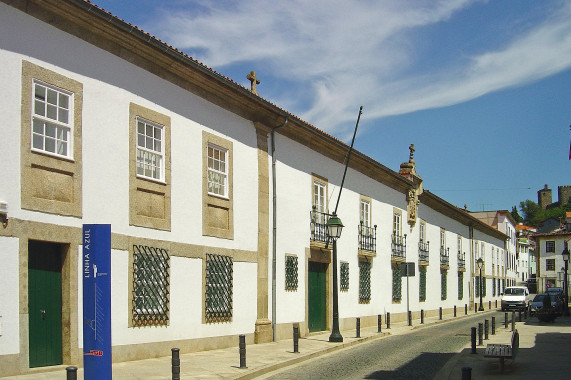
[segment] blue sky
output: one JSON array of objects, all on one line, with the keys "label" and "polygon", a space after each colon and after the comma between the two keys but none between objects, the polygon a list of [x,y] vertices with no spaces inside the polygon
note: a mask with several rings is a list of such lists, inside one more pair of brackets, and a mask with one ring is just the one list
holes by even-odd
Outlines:
[{"label": "blue sky", "polygon": [[354,147],[397,172],[401,162],[408,160],[408,146],[414,142],[417,170],[424,180],[424,187],[455,205],[475,211],[510,208],[527,199],[537,201],[537,191],[548,183],[556,202],[557,186],[571,184],[571,162],[569,156],[571,113],[571,0],[480,0],[294,1],[93,0],[95,4],[183,51],[218,72],[249,88],[247,73],[254,69],[261,82],[257,89],[261,96],[349,144],[360,105],[364,107]]}]

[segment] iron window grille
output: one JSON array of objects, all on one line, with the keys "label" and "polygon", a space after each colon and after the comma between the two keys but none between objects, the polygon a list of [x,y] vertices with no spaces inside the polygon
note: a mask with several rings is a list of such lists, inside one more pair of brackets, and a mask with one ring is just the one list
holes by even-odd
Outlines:
[{"label": "iron window grille", "polygon": [[483,277],[482,280],[482,296],[485,297],[486,295],[486,282],[487,282],[485,277]]},{"label": "iron window grille", "polygon": [[404,236],[392,234],[391,237],[391,241],[392,255],[393,257],[404,258],[406,257],[406,233]]},{"label": "iron window grille", "polygon": [[374,227],[369,227],[364,225],[362,220],[358,227],[358,239],[359,249],[367,251],[376,252],[376,233],[377,225],[374,225]]},{"label": "iron window grille", "polygon": [[480,295],[480,285],[479,276],[477,276],[474,278],[475,282],[475,287],[474,285],[475,293],[475,297],[479,297]]},{"label": "iron window grille", "polygon": [[359,263],[359,303],[369,303],[371,296],[371,274],[370,276],[371,268],[371,262],[361,261]]},{"label": "iron window grille", "polygon": [[461,268],[466,269],[466,253],[461,253],[463,252],[458,251],[458,268]]},{"label": "iron window grille", "polygon": [[340,290],[343,291],[348,291],[349,287],[349,263],[347,262],[341,262],[340,265]]},{"label": "iron window grille", "polygon": [[133,245],[133,302],[132,309],[134,325],[138,326],[149,325],[167,325],[169,318],[169,275],[170,261],[168,251],[164,249],[157,248],[141,245]]},{"label": "iron window grille", "polygon": [[291,291],[296,291],[298,287],[298,256],[285,256],[285,289]]},{"label": "iron window grille", "polygon": [[419,270],[419,300],[421,301],[425,301],[426,299],[426,268],[424,267],[420,267]]},{"label": "iron window grille", "polygon": [[231,257],[227,256],[212,254],[206,254],[206,286],[205,309],[206,321],[210,323],[216,322],[231,321],[233,310],[233,262]]},{"label": "iron window grille", "polygon": [[328,238],[328,232],[326,224],[330,216],[330,214],[318,211],[314,205],[310,215],[311,241],[316,241],[327,242]]},{"label": "iron window grille", "polygon": [[418,245],[419,251],[419,260],[428,263],[429,261],[429,242],[419,241]]},{"label": "iron window grille", "polygon": [[395,301],[400,301],[402,297],[401,294],[401,290],[402,284],[400,266],[396,265],[397,266],[393,266],[392,273],[392,300]]},{"label": "iron window grille", "polygon": [[447,273],[446,271],[442,271],[441,274],[441,300],[446,300],[447,298]]},{"label": "iron window grille", "polygon": [[440,249],[440,261],[441,265],[446,266],[450,265],[449,264],[449,249],[444,249],[446,248],[442,247]]},{"label": "iron window grille", "polygon": [[492,288],[493,294],[491,295],[496,296],[496,283],[495,279],[492,279],[492,286],[493,284]]},{"label": "iron window grille", "polygon": [[463,288],[463,272],[458,272],[458,300],[462,300],[463,298],[464,289]]}]

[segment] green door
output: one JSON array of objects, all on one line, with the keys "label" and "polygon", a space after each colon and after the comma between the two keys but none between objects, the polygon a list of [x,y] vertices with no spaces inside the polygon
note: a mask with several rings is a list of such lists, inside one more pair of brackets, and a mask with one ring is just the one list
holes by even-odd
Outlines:
[{"label": "green door", "polygon": [[312,262],[310,260],[308,270],[308,323],[310,332],[326,330],[326,264],[322,263]]},{"label": "green door", "polygon": [[29,257],[28,264],[29,350],[29,367],[38,367],[62,364],[62,306],[61,283],[61,248],[59,244],[30,241],[28,248]]}]

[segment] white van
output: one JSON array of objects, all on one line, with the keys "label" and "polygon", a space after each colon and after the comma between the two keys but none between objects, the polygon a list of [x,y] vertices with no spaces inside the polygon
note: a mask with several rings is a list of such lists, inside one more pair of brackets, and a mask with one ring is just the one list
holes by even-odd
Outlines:
[{"label": "white van", "polygon": [[501,311],[512,310],[517,310],[524,311],[527,306],[527,297],[529,294],[527,287],[521,286],[515,286],[511,287],[506,287],[503,293],[501,293],[502,298],[501,301]]}]

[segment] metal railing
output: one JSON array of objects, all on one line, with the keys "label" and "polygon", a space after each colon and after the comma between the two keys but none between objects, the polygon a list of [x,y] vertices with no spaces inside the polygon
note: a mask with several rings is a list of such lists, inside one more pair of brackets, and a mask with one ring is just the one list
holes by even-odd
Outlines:
[{"label": "metal railing", "polygon": [[458,251],[458,268],[462,268],[465,269],[465,253]]},{"label": "metal railing", "polygon": [[377,226],[371,227],[364,226],[363,222],[361,222],[358,227],[358,239],[359,249],[367,251],[376,252],[376,232]]},{"label": "metal railing", "polygon": [[310,211],[310,217],[311,241],[327,242],[328,238],[327,222],[331,214],[317,211],[314,209]]},{"label": "metal railing", "polygon": [[395,234],[391,235],[392,239],[391,238],[392,257],[402,258],[406,258],[406,233],[404,236],[398,235],[393,235]]},{"label": "metal railing", "polygon": [[440,264],[443,266],[448,266],[449,264],[449,248],[440,247]]},{"label": "metal railing", "polygon": [[419,261],[425,262],[428,263],[429,261],[429,242],[427,242],[419,241],[418,247],[419,249]]}]

